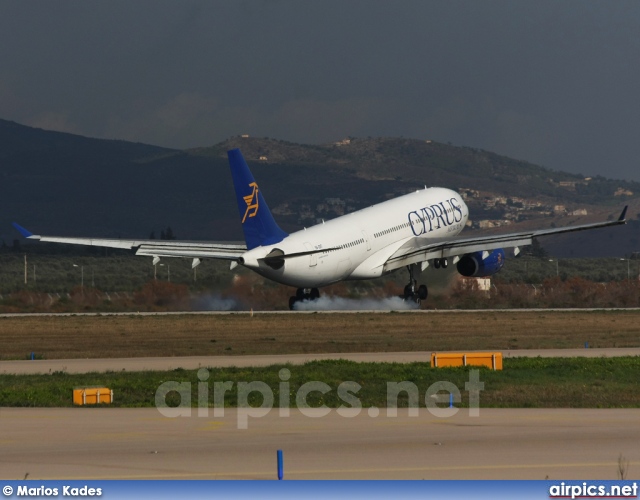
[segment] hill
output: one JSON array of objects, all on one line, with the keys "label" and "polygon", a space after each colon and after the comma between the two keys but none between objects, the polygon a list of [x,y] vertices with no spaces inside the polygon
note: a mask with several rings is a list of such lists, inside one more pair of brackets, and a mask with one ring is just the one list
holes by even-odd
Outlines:
[{"label": "hill", "polygon": [[[524,226],[548,227],[616,216],[624,203],[629,203],[632,218],[640,211],[640,183],[612,180],[601,177],[587,179],[578,175],[558,172],[481,150],[428,141],[387,138],[349,139],[330,145],[303,145],[265,138],[236,137],[210,147],[181,151],[122,141],[95,139],[36,129],[0,119],[0,168],[2,207],[0,214],[0,237],[8,244],[18,236],[9,225],[14,219],[33,231],[51,234],[114,237],[144,237],[170,226],[179,239],[242,240],[225,151],[239,146],[249,162],[273,212],[285,230],[294,230],[429,185],[447,186],[460,191],[467,199],[476,227],[512,230]],[[627,227],[616,234],[616,256],[639,250],[631,242],[634,231]],[[609,239],[597,238],[601,249],[594,249],[596,256],[611,251]],[[556,252],[577,252],[561,240]]]},{"label": "hill", "polygon": [[271,165],[285,165],[339,167],[342,171],[354,174],[361,180],[406,182],[420,185],[460,187],[512,197],[546,197],[550,200],[581,204],[604,205],[615,203],[625,193],[624,197],[640,194],[640,183],[608,179],[603,177],[587,178],[583,176],[550,170],[524,161],[516,160],[478,149],[454,146],[429,140],[424,141],[409,139],[387,138],[349,139],[328,145],[302,145],[269,139],[235,137],[215,146],[192,151],[192,153],[212,157],[224,157],[226,150],[235,147],[241,148],[247,157],[257,160],[262,156]]}]

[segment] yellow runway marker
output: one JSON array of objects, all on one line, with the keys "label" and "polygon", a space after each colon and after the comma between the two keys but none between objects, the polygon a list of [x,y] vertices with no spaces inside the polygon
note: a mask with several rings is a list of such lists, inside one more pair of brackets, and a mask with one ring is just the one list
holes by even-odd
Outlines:
[{"label": "yellow runway marker", "polygon": [[211,421],[206,423],[206,424],[202,426],[197,428],[197,430],[201,431],[205,431],[218,430],[223,427],[225,426],[224,422],[220,421]]},{"label": "yellow runway marker", "polygon": [[118,439],[127,438],[143,438],[156,437],[146,433],[140,432],[114,432],[112,433],[106,433],[90,434],[84,437],[86,440],[93,441],[110,441]]}]

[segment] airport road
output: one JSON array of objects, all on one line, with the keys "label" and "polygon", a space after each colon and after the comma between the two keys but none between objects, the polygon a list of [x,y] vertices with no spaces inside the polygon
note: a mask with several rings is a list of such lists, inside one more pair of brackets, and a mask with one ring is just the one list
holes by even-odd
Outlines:
[{"label": "airport road", "polygon": [[[303,364],[309,361],[343,359],[359,362],[393,362],[397,363],[430,362],[431,352],[359,353],[295,354],[236,356],[199,356],[187,357],[80,359],[0,361],[0,374],[27,374],[50,373],[58,371],[69,373],[80,373],[118,371],[161,371],[179,368],[188,369],[209,368],[261,366],[290,363],[295,364]],[[595,348],[591,349],[552,349],[503,351],[503,358],[516,357],[599,357],[640,356],[640,348]]]},{"label": "airport road", "polygon": [[616,409],[481,409],[479,417],[470,417],[466,408],[449,418],[437,418],[421,407],[419,417],[409,417],[406,410],[399,410],[399,417],[387,417],[384,408],[375,419],[365,409],[353,418],[342,417],[334,411],[322,418],[310,418],[293,409],[289,417],[281,417],[275,409],[262,418],[249,418],[248,429],[237,429],[238,410],[227,409],[223,418],[198,417],[195,408],[191,417],[170,418],[162,416],[156,409],[77,408],[57,409],[37,409],[1,408],[0,413],[0,478],[21,480],[27,473],[30,480],[57,479],[276,479],[276,449],[284,450],[285,479],[615,479],[620,455],[629,461],[627,479],[640,479],[640,410]]}]

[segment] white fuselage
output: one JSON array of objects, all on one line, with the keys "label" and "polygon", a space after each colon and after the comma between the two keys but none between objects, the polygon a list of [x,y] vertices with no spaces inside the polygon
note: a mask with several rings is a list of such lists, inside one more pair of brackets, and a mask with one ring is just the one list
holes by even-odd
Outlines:
[{"label": "white fuselage", "polygon": [[[376,278],[389,271],[383,267],[388,258],[409,240],[422,239],[444,239],[457,235],[464,228],[469,216],[468,208],[457,192],[443,188],[428,188],[387,201],[291,234],[275,245],[263,246],[247,251],[242,257],[243,265],[276,282],[301,288],[316,288],[344,280]],[[274,269],[261,260],[277,248],[285,255],[318,251],[314,253],[287,258],[279,269]]]}]

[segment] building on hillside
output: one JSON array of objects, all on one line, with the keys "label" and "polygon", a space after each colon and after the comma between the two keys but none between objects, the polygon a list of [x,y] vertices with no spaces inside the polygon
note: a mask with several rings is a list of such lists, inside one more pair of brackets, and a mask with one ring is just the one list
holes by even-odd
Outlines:
[{"label": "building on hillside", "polygon": [[557,215],[564,214],[566,211],[566,207],[563,205],[554,205],[553,210],[554,214]]},{"label": "building on hillside", "polygon": [[619,187],[614,194],[614,196],[633,196],[634,193],[632,191]]},{"label": "building on hillside", "polygon": [[504,219],[500,220],[481,220],[477,222],[477,227],[481,229],[485,229],[504,226],[512,224],[514,222],[511,220]]}]

